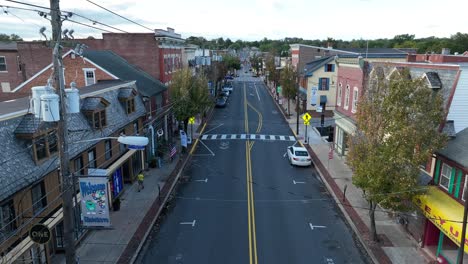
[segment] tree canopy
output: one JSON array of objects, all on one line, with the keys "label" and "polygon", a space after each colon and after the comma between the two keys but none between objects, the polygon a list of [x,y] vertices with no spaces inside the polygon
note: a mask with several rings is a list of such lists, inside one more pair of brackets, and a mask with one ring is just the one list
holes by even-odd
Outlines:
[{"label": "tree canopy", "polygon": [[6,34],[0,33],[0,41],[22,41],[23,39],[19,36],[15,34],[8,35]]},{"label": "tree canopy", "polygon": [[173,77],[172,82],[169,89],[171,101],[173,104],[173,109],[176,119],[180,121],[184,121],[186,131],[187,128],[187,122],[189,118],[203,112],[208,107],[213,103],[208,90],[206,77],[202,76],[193,76],[191,71],[186,68],[175,73]]},{"label": "tree canopy", "polygon": [[282,87],[282,92],[284,96],[288,99],[288,115],[290,115],[290,100],[296,97],[297,91],[296,82],[297,82],[296,78],[297,76],[296,72],[292,66],[288,64],[281,70],[280,77],[280,83]]},{"label": "tree canopy", "polygon": [[376,67],[371,75],[368,87],[360,97],[356,116],[357,122],[357,130],[348,142],[350,149],[347,159],[349,164],[353,171],[353,184],[363,190],[364,194],[370,205],[371,230],[375,241],[377,238],[374,214],[377,206],[397,211],[404,211],[409,209],[409,201],[422,189],[418,186],[419,166],[427,162],[433,152],[443,146],[446,141],[446,136],[438,131],[445,115],[442,96],[428,87],[423,79],[411,79],[407,70],[392,74],[390,78],[384,77],[390,70]]},{"label": "tree canopy", "polygon": [[245,47],[256,47],[265,52],[274,51],[277,56],[290,49],[290,44],[299,44],[326,47],[330,44],[339,49],[346,48],[416,48],[418,53],[422,53],[431,52],[440,53],[443,48],[449,48],[452,53],[457,52],[460,54],[468,50],[468,34],[457,32],[449,38],[439,38],[435,37],[415,38],[415,34],[403,34],[397,35],[392,38],[370,39],[359,39],[345,40],[329,38],[321,40],[317,39],[313,40],[308,40],[295,37],[275,40],[264,38],[258,41],[249,41],[237,40],[234,42],[229,39],[217,38],[212,40],[208,40],[203,37],[198,37],[192,36],[186,39],[187,43],[195,44],[201,47],[212,49],[232,49],[239,50]]}]

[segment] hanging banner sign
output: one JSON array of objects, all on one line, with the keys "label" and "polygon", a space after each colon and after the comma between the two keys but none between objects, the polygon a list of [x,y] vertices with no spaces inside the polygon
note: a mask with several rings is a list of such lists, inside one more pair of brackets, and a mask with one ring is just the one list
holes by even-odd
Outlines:
[{"label": "hanging banner sign", "polygon": [[180,130],[181,145],[184,147],[187,147],[187,137],[186,133],[182,130]]},{"label": "hanging banner sign", "polygon": [[107,177],[83,177],[79,178],[79,182],[80,192],[82,196],[81,203],[81,210],[83,219],[83,226],[103,226],[107,227],[110,226],[109,208],[107,187],[108,183]]},{"label": "hanging banner sign", "polygon": [[317,94],[318,88],[316,87],[312,87],[311,92],[311,105],[314,106],[317,104]]}]

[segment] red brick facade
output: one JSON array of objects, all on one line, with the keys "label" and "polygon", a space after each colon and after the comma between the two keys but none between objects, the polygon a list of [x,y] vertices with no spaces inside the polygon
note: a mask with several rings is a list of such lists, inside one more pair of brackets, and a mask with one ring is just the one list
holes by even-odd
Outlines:
[{"label": "red brick facade", "polygon": [[[355,111],[353,114],[352,108],[353,100],[355,95],[354,90],[357,89],[358,100],[361,94],[363,86],[364,80],[363,70],[356,65],[349,66],[340,64],[338,70],[337,83],[336,106],[335,110],[353,119],[354,119]],[[349,85],[349,93],[347,98],[346,91]],[[348,100],[347,107],[346,107],[346,99]],[[341,90],[341,99],[340,96],[340,88]],[[355,110],[357,111],[357,107]]]},{"label": "red brick facade", "polygon": [[[116,79],[111,75],[100,69],[100,68],[79,56],[73,56],[73,53],[66,55],[63,60],[65,81],[65,86],[70,88],[70,82],[75,82],[78,88],[88,86],[85,82],[85,76],[84,69],[93,69],[96,82],[102,80],[107,80]],[[44,86],[47,82],[53,72],[53,67],[50,67],[42,73],[37,76],[33,79],[30,79],[28,83],[23,86],[18,92],[25,93],[29,92],[33,86]]]},{"label": "red brick facade", "polygon": [[12,90],[23,81],[23,74],[19,65],[18,56],[18,52],[15,50],[0,50],[0,57],[4,57],[6,66],[6,71],[0,71],[0,93],[7,92]]}]

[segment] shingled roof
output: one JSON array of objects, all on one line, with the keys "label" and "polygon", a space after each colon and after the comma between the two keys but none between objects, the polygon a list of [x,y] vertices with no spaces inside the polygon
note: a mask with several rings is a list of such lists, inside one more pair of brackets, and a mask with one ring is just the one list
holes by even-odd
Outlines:
[{"label": "shingled roof", "polygon": [[166,91],[167,87],[162,83],[147,73],[137,68],[121,57],[115,53],[111,51],[106,50],[102,51],[91,50],[87,50],[83,52],[83,56],[100,66],[117,77],[122,80],[136,80],[137,88],[138,91],[141,95],[150,97]]},{"label": "shingled roof", "polygon": [[[39,127],[48,125],[43,122],[39,122],[30,115],[23,115],[15,117],[7,118],[0,121],[0,141],[2,144],[2,151],[0,151],[0,201],[5,199],[24,188],[40,180],[46,175],[59,167],[59,160],[58,156],[53,156],[37,165],[32,157],[31,140],[19,138],[15,135],[15,130],[20,128],[26,131],[33,131],[36,126],[30,127],[21,125],[27,121],[31,122]],[[119,89],[123,86],[133,89],[136,88],[134,82],[113,81],[105,84],[96,84],[91,87],[86,87],[80,90],[81,94],[101,97],[110,103],[106,109],[107,120],[109,125],[99,130],[92,128],[84,114],[85,113],[67,114],[69,137],[69,155],[71,159],[97,143],[99,141],[87,142],[82,142],[79,144],[71,144],[75,142],[88,139],[96,139],[110,136],[115,133],[120,131],[122,127],[145,115],[145,107],[139,95],[135,96],[135,112],[128,114],[118,99]],[[0,106],[5,103],[7,102],[0,102]],[[98,86],[101,90],[96,90]]]},{"label": "shingled roof", "polygon": [[468,127],[455,134],[457,135],[447,143],[446,147],[439,151],[437,153],[459,164],[465,168],[468,168]]}]

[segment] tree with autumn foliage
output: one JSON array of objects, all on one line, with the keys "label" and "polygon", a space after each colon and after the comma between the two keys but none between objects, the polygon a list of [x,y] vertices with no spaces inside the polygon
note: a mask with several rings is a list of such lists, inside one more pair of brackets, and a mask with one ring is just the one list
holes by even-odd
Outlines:
[{"label": "tree with autumn foliage", "polygon": [[371,234],[374,241],[378,241],[375,219],[375,212],[378,205],[383,208],[398,211],[406,211],[410,210],[412,198],[423,190],[418,184],[418,177],[420,173],[420,165],[426,163],[433,152],[443,147],[447,139],[445,135],[441,133],[440,128],[445,116],[442,95],[436,90],[428,88],[425,80],[418,78],[412,79],[408,70],[401,70],[387,77],[390,69],[383,67],[376,67],[371,74],[368,85],[359,100],[356,118],[357,122],[357,129],[348,142],[350,149],[347,159],[350,166],[353,171],[353,184],[363,190],[364,196],[369,203],[369,212],[371,227]]},{"label": "tree with autumn foliage", "polygon": [[207,85],[207,80],[205,76],[194,76],[188,68],[184,68],[174,74],[171,84],[169,88],[171,101],[173,104],[173,111],[177,120],[184,122],[184,128],[186,132],[189,118],[205,111],[210,106],[213,104],[213,100],[211,99]]},{"label": "tree with autumn foliage", "polygon": [[288,114],[290,117],[290,100],[295,98],[297,94],[297,75],[295,69],[291,66],[293,65],[287,64],[282,70],[281,68],[280,79],[280,83],[282,88],[282,92],[285,97],[287,98],[288,102]]}]

